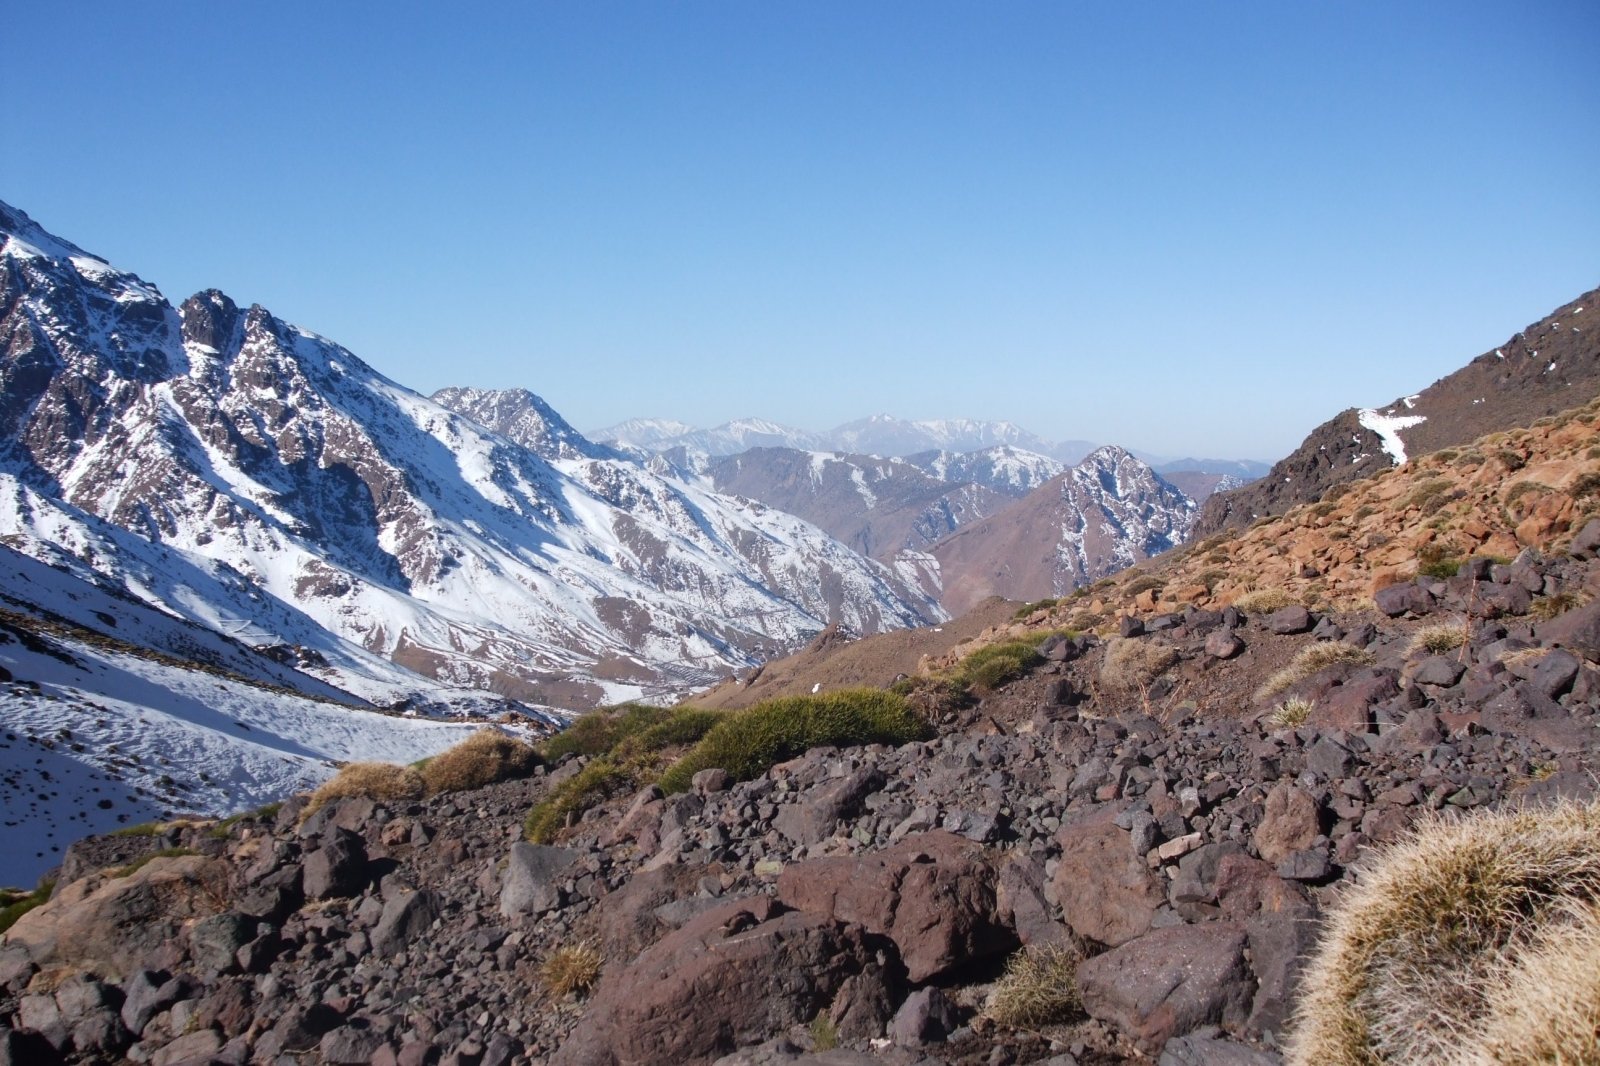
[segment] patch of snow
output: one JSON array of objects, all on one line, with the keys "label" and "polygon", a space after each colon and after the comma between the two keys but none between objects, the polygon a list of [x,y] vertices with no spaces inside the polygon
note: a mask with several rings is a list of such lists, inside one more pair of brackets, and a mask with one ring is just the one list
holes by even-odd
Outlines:
[{"label": "patch of snow", "polygon": [[1385,452],[1390,455],[1395,465],[1402,465],[1407,461],[1406,448],[1400,436],[1400,430],[1407,429],[1426,421],[1426,416],[1394,416],[1380,413],[1371,409],[1363,409],[1358,412],[1358,421],[1360,425],[1379,436]]}]

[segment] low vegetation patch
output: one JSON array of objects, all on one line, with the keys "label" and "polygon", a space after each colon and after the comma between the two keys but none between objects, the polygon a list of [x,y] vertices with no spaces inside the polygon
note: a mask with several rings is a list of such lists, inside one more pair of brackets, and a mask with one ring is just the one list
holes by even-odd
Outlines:
[{"label": "low vegetation patch", "polygon": [[1069,1022],[1083,1012],[1075,977],[1076,966],[1083,960],[1083,952],[1073,945],[1042,944],[1028,947],[1008,960],[1004,974],[996,984],[985,1011],[989,1018],[1002,1025],[1015,1028],[1035,1028],[1039,1026]]},{"label": "low vegetation patch", "polygon": [[1413,635],[1408,649],[1411,653],[1424,652],[1431,654],[1441,654],[1458,648],[1466,643],[1467,633],[1463,624],[1446,622],[1426,625],[1416,630]]},{"label": "low vegetation patch", "polygon": [[1300,697],[1290,697],[1274,708],[1268,719],[1273,726],[1279,728],[1296,728],[1306,722],[1315,705],[1313,701]]},{"label": "low vegetation patch", "polygon": [[1259,614],[1268,613],[1299,603],[1297,599],[1285,589],[1276,587],[1247,592],[1235,599],[1232,606],[1247,614]]},{"label": "low vegetation patch", "polygon": [[23,915],[41,905],[49,899],[55,884],[54,880],[47,880],[42,882],[30,893],[8,892],[0,896],[0,933],[4,933]]},{"label": "low vegetation patch", "polygon": [[638,774],[605,758],[595,758],[574,776],[562,782],[528,812],[524,825],[524,837],[535,843],[549,843],[570,821],[596,805],[639,785]]},{"label": "low vegetation patch", "polygon": [[1462,560],[1452,555],[1447,547],[1436,544],[1429,544],[1420,548],[1417,553],[1419,575],[1440,579],[1446,579],[1456,576],[1462,564]]},{"label": "low vegetation patch", "polygon": [[1025,675],[1043,661],[1036,650],[1042,638],[1033,638],[988,645],[975,651],[961,660],[949,676],[949,680],[958,688],[976,694],[985,694]]},{"label": "low vegetation patch", "polygon": [[1373,661],[1373,654],[1352,644],[1339,641],[1329,641],[1310,644],[1303,648],[1288,665],[1271,676],[1255,694],[1258,700],[1271,698],[1327,667],[1342,663],[1364,665]]},{"label": "low vegetation patch", "polygon": [[664,722],[674,713],[670,709],[636,704],[626,704],[615,707],[601,708],[577,718],[567,728],[544,741],[539,752],[546,761],[553,763],[568,755],[601,755],[610,753],[624,739]]},{"label": "low vegetation patch", "polygon": [[1572,805],[1478,814],[1454,821],[1436,817],[1383,856],[1340,897],[1323,928],[1323,937],[1300,982],[1302,993],[1289,1041],[1291,1066],[1466,1064],[1594,1063],[1600,1060],[1600,805]]},{"label": "low vegetation patch", "polygon": [[1042,599],[1021,605],[1012,615],[1013,621],[1020,621],[1041,610],[1052,608],[1058,605],[1059,599],[1051,597]]},{"label": "low vegetation patch", "polygon": [[1178,661],[1178,652],[1170,646],[1139,638],[1112,638],[1107,644],[1105,657],[1100,674],[1101,683],[1113,689],[1135,691],[1145,689],[1158,677]]},{"label": "low vegetation patch", "polygon": [[560,947],[553,951],[540,966],[539,974],[541,982],[553,997],[586,993],[597,982],[603,961],[599,951],[591,942],[586,941]]},{"label": "low vegetation patch", "polygon": [[479,788],[501,781],[528,776],[542,761],[538,753],[531,745],[494,729],[484,729],[438,755],[423,762],[419,770],[426,793],[430,795]]},{"label": "low vegetation patch", "polygon": [[1537,599],[1531,604],[1530,613],[1542,620],[1548,620],[1581,606],[1586,602],[1582,596],[1570,590],[1564,590]]},{"label": "low vegetation patch", "polygon": [[108,870],[106,875],[110,878],[117,878],[129,876],[158,859],[185,857],[200,854],[195,849],[184,847],[170,847],[142,856],[136,860],[124,866]]},{"label": "low vegetation patch", "polygon": [[1160,592],[1166,585],[1166,579],[1153,575],[1142,575],[1131,580],[1122,590],[1125,595],[1132,597],[1148,591]]},{"label": "low vegetation patch", "polygon": [[357,762],[344,765],[335,776],[314,790],[300,816],[302,823],[328,803],[338,799],[364,797],[391,803],[414,801],[422,798],[426,790],[422,775],[415,768],[380,762]]},{"label": "low vegetation patch", "polygon": [[816,696],[785,697],[764,701],[744,710],[728,713],[682,758],[668,769],[658,783],[668,793],[686,791],[694,773],[706,768],[723,768],[737,781],[753,779],[778,762],[793,758],[812,748],[825,745],[846,746],[879,743],[897,745],[928,737],[929,727],[911,711],[903,697],[882,689],[844,689]]}]

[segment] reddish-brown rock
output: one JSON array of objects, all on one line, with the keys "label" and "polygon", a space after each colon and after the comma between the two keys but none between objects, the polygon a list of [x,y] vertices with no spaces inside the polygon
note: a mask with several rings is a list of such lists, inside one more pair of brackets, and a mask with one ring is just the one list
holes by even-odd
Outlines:
[{"label": "reddish-brown rock", "polygon": [[1114,947],[1143,934],[1150,928],[1156,909],[1166,900],[1163,886],[1147,867],[1144,856],[1136,853],[1129,833],[1113,823],[1114,810],[1109,808],[1083,821],[1063,828],[1057,836],[1063,850],[1051,886],[1068,924],[1078,935]]},{"label": "reddish-brown rock", "polygon": [[1245,955],[1247,932],[1235,923],[1215,922],[1159,929],[1079,964],[1076,977],[1085,1010],[1090,1016],[1117,1026],[1153,1057],[1169,1039],[1213,1023],[1240,1030],[1247,1021],[1256,985]]},{"label": "reddish-brown rock", "polygon": [[1321,831],[1319,807],[1314,798],[1288,781],[1281,781],[1267,795],[1262,819],[1253,836],[1255,846],[1262,859],[1275,865],[1293,853],[1308,848]]},{"label": "reddish-brown rock", "polygon": [[997,918],[995,874],[979,845],[941,830],[909,837],[886,851],[858,857],[825,858],[791,866],[778,878],[778,897],[786,904],[806,912],[860,925],[895,942],[912,982],[922,982],[972,960],[1006,952],[1015,946],[1016,938]]},{"label": "reddish-brown rock", "polygon": [[875,965],[860,929],[811,914],[779,911],[770,899],[758,897],[730,902],[701,914],[642,953],[633,964],[607,973],[592,999],[586,1016],[551,1060],[552,1066],[654,1066],[661,1063],[705,1064],[737,1048],[763,1041],[789,1026],[810,1020],[827,1008],[847,979]]}]

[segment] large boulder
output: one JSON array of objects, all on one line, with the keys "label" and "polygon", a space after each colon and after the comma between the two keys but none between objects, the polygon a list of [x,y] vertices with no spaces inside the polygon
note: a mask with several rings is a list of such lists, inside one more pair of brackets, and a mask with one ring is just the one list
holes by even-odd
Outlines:
[{"label": "large boulder", "polygon": [[54,898],[22,916],[6,934],[7,944],[22,946],[38,967],[60,966],[85,969],[119,981],[134,972],[143,958],[170,944],[186,940],[182,933],[192,922],[220,913],[228,896],[230,865],[219,859],[196,855],[156,858],[127,875],[107,878],[93,876],[68,884]]},{"label": "large boulder", "polygon": [[518,842],[511,849],[503,879],[500,906],[501,913],[507,918],[514,919],[525,915],[535,917],[559,907],[561,902],[560,883],[565,873],[580,857],[577,850]]},{"label": "large boulder", "polygon": [[1057,837],[1063,851],[1052,880],[1053,893],[1068,925],[1080,936],[1112,947],[1136,938],[1150,929],[1156,912],[1166,898],[1163,884],[1149,869],[1130,832],[1114,824],[1115,810],[1108,808],[1061,830]]},{"label": "large boulder", "polygon": [[1076,973],[1084,1010],[1092,1017],[1113,1024],[1134,1040],[1147,1055],[1156,1055],[1170,1039],[1214,1023],[1240,1030],[1247,1021],[1256,985],[1246,958],[1247,936],[1245,929],[1233,922],[1216,922],[1199,925],[1182,925],[1159,929],[1080,964]]},{"label": "large boulder", "polygon": [[778,899],[800,911],[860,925],[895,942],[911,982],[921,983],[972,961],[1007,952],[1017,945],[1016,938],[997,916],[995,874],[980,845],[942,830],[911,836],[886,851],[855,857],[832,857],[796,864],[785,869],[777,882]]},{"label": "large boulder", "polygon": [[551,1059],[552,1066],[653,1066],[660,1063],[703,1064],[745,1045],[756,1044],[796,1024],[809,1022],[827,1008],[847,979],[876,965],[861,929],[812,914],[779,911],[770,899],[756,897],[730,902],[704,912],[642,953],[634,963],[609,970],[592,998],[587,1016]]}]

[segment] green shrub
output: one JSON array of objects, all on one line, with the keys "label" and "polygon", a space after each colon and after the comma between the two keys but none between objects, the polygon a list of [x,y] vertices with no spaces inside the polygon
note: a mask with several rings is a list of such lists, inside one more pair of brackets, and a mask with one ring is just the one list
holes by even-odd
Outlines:
[{"label": "green shrub", "polygon": [[1314,702],[1300,697],[1290,697],[1272,711],[1268,718],[1273,726],[1281,728],[1296,728],[1305,722],[1314,708]]},{"label": "green shrub", "polygon": [[1451,556],[1443,546],[1431,544],[1418,549],[1418,575],[1441,579],[1446,579],[1456,576],[1462,564],[1461,559]]},{"label": "green shrub", "polygon": [[1021,620],[1038,611],[1055,607],[1060,601],[1056,598],[1046,598],[1021,605],[1012,616],[1013,620]]},{"label": "green shrub", "polygon": [[622,740],[613,751],[620,758],[635,758],[659,752],[674,747],[696,743],[725,716],[726,712],[694,708],[682,708],[672,712],[668,718]]},{"label": "green shrub", "polygon": [[421,799],[426,791],[422,776],[414,767],[378,762],[357,762],[347,764],[331,779],[314,790],[299,817],[302,823],[328,803],[337,799],[361,797],[392,803]]},{"label": "green shrub", "polygon": [[589,940],[556,948],[539,967],[539,976],[546,989],[555,997],[586,993],[598,980],[603,960],[598,948]]},{"label": "green shrub", "polygon": [[1247,614],[1269,613],[1300,602],[1284,588],[1274,587],[1245,593],[1234,600],[1233,606]]},{"label": "green shrub", "polygon": [[949,678],[958,688],[977,693],[989,692],[1024,675],[1043,661],[1036,650],[1043,637],[987,645],[973,652],[958,663]]},{"label": "green shrub", "polygon": [[764,701],[744,710],[727,713],[690,752],[671,766],[658,782],[667,793],[686,791],[695,772],[713,767],[724,769],[738,781],[754,779],[774,764],[797,756],[814,747],[829,745],[845,746],[878,743],[899,745],[928,736],[928,726],[912,713],[903,697],[881,689],[850,689],[813,696],[784,697]]},{"label": "green shrub", "polygon": [[1100,676],[1102,683],[1113,689],[1132,691],[1146,689],[1153,681],[1177,662],[1180,655],[1175,648],[1142,638],[1115,638],[1108,642]]},{"label": "green shrub", "polygon": [[1466,642],[1467,634],[1463,623],[1445,622],[1422,626],[1414,632],[1408,648],[1410,652],[1426,651],[1431,654],[1442,654],[1460,647]]},{"label": "green shrub", "polygon": [[0,933],[4,933],[19,919],[29,911],[41,905],[49,899],[55,884],[54,880],[44,880],[30,893],[19,897],[12,896],[0,910]]},{"label": "green shrub", "polygon": [[673,712],[668,709],[637,704],[625,704],[618,707],[598,709],[575,720],[564,730],[547,739],[541,746],[540,752],[546,761],[553,763],[570,754],[595,756],[610,753],[624,739],[644,731],[667,720]]},{"label": "green shrub", "polygon": [[1319,945],[1306,962],[1285,1057],[1290,1066],[1346,1066],[1493,1063],[1509,1066],[1600,1063],[1600,806],[1562,806],[1474,814],[1454,821],[1437,816],[1423,822],[1410,838],[1369,859],[1360,879],[1341,892],[1323,921]]},{"label": "green shrub", "polygon": [[579,814],[637,785],[636,777],[625,768],[603,758],[597,758],[584,767],[579,773],[556,786],[549,795],[530,810],[524,822],[524,837],[535,843],[549,843],[566,824],[570,815]]}]

